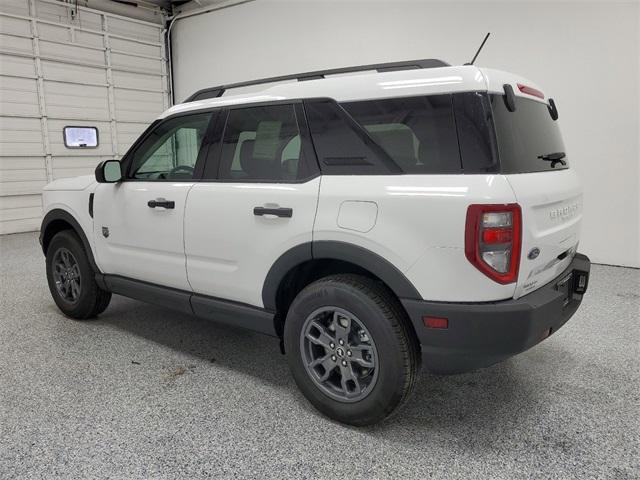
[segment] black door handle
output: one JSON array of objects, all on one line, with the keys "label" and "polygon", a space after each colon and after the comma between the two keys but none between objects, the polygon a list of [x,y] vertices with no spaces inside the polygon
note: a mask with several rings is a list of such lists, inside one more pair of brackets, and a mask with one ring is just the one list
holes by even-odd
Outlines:
[{"label": "black door handle", "polygon": [[175,207],[175,202],[159,198],[159,199],[147,201],[149,202],[147,204],[149,208],[163,207],[166,209],[174,209]]},{"label": "black door handle", "polygon": [[279,217],[292,218],[293,208],[276,207],[278,208],[258,207],[254,207],[253,211],[254,215],[258,216],[269,215],[274,215]]}]

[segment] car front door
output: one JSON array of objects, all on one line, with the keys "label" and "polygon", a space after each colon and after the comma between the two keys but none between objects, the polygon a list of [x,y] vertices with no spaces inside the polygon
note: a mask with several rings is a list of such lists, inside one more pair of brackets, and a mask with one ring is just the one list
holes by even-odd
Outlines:
[{"label": "car front door", "polygon": [[100,184],[95,192],[94,205],[94,224],[96,244],[96,259],[102,272],[183,290],[191,290],[186,273],[183,224],[186,199],[189,191],[194,186],[194,176],[199,158],[206,149],[205,137],[213,112],[201,112],[171,117],[162,121],[146,134],[122,162],[124,180],[114,184],[106,183]]},{"label": "car front door", "polygon": [[217,144],[212,141],[203,179],[193,187],[189,193],[185,218],[185,246],[189,282],[197,293],[262,307],[262,290],[268,271],[284,252],[299,245],[310,245],[318,200],[320,178],[314,152],[307,135],[302,105],[298,103],[230,107],[223,132],[212,135],[212,139],[218,138]]}]

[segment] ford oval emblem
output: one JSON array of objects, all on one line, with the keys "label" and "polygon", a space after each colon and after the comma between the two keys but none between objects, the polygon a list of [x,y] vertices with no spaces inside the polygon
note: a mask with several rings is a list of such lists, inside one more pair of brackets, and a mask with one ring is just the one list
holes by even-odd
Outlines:
[{"label": "ford oval emblem", "polygon": [[532,260],[536,259],[539,255],[540,253],[540,249],[536,247],[532,248],[528,254],[528,259]]}]

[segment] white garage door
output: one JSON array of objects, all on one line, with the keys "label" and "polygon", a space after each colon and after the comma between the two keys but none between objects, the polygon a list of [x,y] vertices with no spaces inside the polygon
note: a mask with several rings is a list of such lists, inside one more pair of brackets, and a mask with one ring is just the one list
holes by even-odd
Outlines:
[{"label": "white garage door", "polygon": [[[78,8],[52,0],[1,0],[0,5],[0,234],[36,230],[39,226],[42,213],[40,191],[46,183],[54,179],[92,173],[95,166],[101,160],[121,157],[136,138],[160,112],[168,107],[167,69],[162,26],[88,9]],[[64,126],[97,127],[99,143],[96,148],[66,148],[63,137]]]}]

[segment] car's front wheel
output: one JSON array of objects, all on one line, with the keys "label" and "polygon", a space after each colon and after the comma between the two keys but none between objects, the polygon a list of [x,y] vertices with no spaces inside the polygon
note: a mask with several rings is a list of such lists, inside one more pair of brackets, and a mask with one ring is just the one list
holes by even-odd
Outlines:
[{"label": "car's front wheel", "polygon": [[111,293],[101,289],[95,281],[95,275],[83,246],[77,235],[72,230],[65,230],[56,234],[52,239],[48,247],[46,255],[46,268],[48,284],[52,297],[59,308],[66,316],[76,319],[86,319],[94,317],[106,309],[111,299]]},{"label": "car's front wheel", "polygon": [[310,284],[298,294],[290,307],[285,324],[284,341],[290,367],[299,388],[316,408],[328,416],[341,422],[359,426],[376,423],[391,414],[408,396],[413,386],[419,366],[418,346],[410,330],[406,316],[397,300],[386,287],[368,277],[346,274],[327,277]]}]

